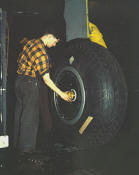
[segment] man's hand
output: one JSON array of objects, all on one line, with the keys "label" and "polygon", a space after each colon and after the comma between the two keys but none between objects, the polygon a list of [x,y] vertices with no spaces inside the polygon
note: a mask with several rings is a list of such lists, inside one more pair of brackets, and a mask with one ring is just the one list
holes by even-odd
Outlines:
[{"label": "man's hand", "polygon": [[68,91],[64,92],[63,91],[60,95],[61,98],[66,101],[71,102],[72,102],[72,98],[68,95]]},{"label": "man's hand", "polygon": [[68,91],[64,92],[59,89],[54,83],[51,79],[49,73],[46,73],[43,77],[43,79],[46,85],[48,86],[55,92],[63,99],[66,101],[71,102],[72,102],[72,98],[68,95]]}]

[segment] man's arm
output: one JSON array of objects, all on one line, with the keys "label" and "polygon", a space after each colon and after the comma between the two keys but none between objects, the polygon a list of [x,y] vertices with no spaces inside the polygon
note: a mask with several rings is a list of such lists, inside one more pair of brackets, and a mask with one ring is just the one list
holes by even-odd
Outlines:
[{"label": "man's arm", "polygon": [[48,86],[55,92],[63,99],[66,101],[71,102],[72,100],[67,93],[68,92],[64,92],[59,89],[54,83],[51,79],[49,73],[46,73],[43,77],[43,79],[46,85]]}]

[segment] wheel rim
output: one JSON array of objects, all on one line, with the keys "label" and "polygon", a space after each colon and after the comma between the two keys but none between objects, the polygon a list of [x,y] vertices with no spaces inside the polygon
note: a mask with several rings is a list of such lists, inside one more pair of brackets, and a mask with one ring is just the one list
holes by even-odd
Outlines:
[{"label": "wheel rim", "polygon": [[74,99],[72,103],[69,103],[63,100],[58,96],[54,92],[54,104],[56,111],[58,117],[65,123],[69,125],[72,125],[76,123],[81,117],[83,113],[85,104],[85,90],[82,78],[81,77],[75,68],[71,66],[67,66],[60,70],[56,76],[56,82],[55,82],[58,87],[64,91],[74,90],[74,92],[76,95],[76,99]]}]

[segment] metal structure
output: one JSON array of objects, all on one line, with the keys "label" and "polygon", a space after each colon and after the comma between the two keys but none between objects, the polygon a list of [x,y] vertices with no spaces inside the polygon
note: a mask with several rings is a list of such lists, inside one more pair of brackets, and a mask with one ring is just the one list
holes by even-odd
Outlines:
[{"label": "metal structure", "polygon": [[67,41],[78,38],[88,38],[88,32],[89,34],[88,27],[88,0],[65,0],[65,7],[64,16],[66,23],[66,37]]},{"label": "metal structure", "polygon": [[107,47],[104,40],[103,41],[103,36],[96,25],[89,22],[88,11],[88,0],[65,0],[65,6],[64,15],[66,23],[66,40],[68,41],[73,39],[82,38],[89,38],[91,42],[96,42],[96,43],[101,45],[106,48],[108,48]]},{"label": "metal structure", "polygon": [[8,145],[8,136],[6,136],[6,129],[7,131],[6,124],[6,93],[7,75],[7,67],[6,50],[6,20],[7,16],[6,15],[6,11],[5,11],[0,8],[0,124],[1,128],[0,139],[0,148],[7,147]]}]

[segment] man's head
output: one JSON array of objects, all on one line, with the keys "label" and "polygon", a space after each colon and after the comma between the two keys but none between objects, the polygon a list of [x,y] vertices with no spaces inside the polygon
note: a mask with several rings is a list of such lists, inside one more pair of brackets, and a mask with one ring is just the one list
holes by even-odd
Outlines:
[{"label": "man's head", "polygon": [[49,48],[56,46],[57,42],[58,44],[59,39],[56,38],[54,34],[50,33],[45,33],[41,38],[41,39],[44,43],[46,47],[47,46]]},{"label": "man's head", "polygon": [[57,39],[57,33],[54,27],[54,26],[46,24],[45,23],[43,27],[42,25],[42,29],[40,31],[40,39],[44,42],[45,46],[49,47],[48,48],[56,46],[57,42],[58,44],[59,39]]}]

